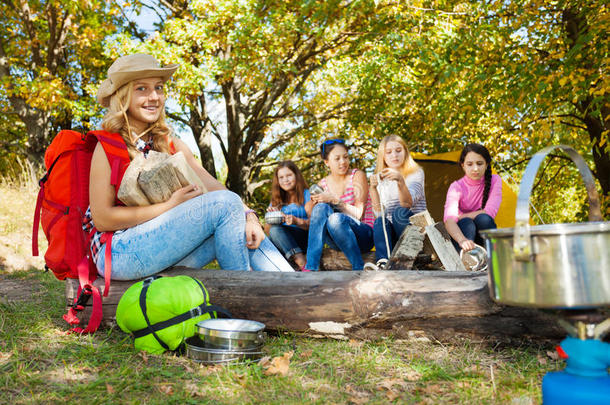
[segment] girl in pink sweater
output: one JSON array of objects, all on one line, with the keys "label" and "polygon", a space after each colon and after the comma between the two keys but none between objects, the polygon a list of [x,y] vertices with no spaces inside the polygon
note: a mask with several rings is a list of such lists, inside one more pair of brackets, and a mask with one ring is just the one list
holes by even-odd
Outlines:
[{"label": "girl in pink sweater", "polygon": [[471,143],[465,146],[460,156],[459,162],[466,175],[451,184],[448,190],[444,211],[444,223],[447,230],[450,235],[457,250],[469,251],[475,247],[475,243],[482,245],[484,241],[478,231],[485,229],[493,229],[497,227],[494,219],[498,211],[501,201],[502,182],[499,176],[491,173],[491,157],[489,152],[483,145]]}]

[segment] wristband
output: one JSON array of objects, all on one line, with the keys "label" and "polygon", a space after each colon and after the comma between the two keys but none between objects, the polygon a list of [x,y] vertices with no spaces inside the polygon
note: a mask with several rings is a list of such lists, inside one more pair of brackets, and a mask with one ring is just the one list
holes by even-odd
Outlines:
[{"label": "wristband", "polygon": [[253,209],[249,209],[245,211],[245,216],[247,219],[248,214],[253,213],[257,218],[258,220],[258,215],[256,213]]}]

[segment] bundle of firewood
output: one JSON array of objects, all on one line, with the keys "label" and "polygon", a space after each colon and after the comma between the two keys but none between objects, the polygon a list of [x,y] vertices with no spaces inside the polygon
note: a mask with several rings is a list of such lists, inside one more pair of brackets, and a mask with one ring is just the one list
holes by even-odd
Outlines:
[{"label": "bundle of firewood", "polygon": [[128,206],[142,206],[167,201],[175,191],[190,184],[196,185],[202,189],[204,193],[207,191],[201,179],[188,164],[182,152],[171,155],[154,151],[149,151],[146,157],[140,153],[130,164],[123,177],[118,193],[118,198]]}]

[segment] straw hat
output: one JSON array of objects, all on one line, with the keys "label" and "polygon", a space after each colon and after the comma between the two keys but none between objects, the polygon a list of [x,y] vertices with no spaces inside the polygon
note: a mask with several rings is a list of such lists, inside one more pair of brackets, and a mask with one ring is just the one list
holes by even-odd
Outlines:
[{"label": "straw hat", "polygon": [[120,57],[112,64],[108,70],[108,78],[102,82],[97,94],[97,100],[103,107],[109,107],[110,96],[122,86],[136,79],[141,79],[155,77],[160,77],[164,82],[168,80],[180,65],[173,64],[161,67],[158,62],[153,56],[145,54],[133,54]]}]

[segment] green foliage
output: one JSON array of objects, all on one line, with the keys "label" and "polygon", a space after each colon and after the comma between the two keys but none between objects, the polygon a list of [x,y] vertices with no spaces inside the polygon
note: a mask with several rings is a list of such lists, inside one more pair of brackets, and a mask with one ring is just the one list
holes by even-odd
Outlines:
[{"label": "green foliage", "polygon": [[3,1],[0,10],[3,16],[0,27],[0,114],[9,116],[0,121],[0,133],[10,146],[9,153],[27,154],[31,160],[40,159],[54,132],[61,128],[80,127],[89,128],[93,126],[92,117],[99,113],[99,108],[95,103],[95,96],[101,73],[105,71],[108,61],[104,56],[105,39],[117,32],[119,7],[116,3],[103,1],[76,1],[68,0],[52,1],[30,0],[26,1]]},{"label": "green foliage", "polygon": [[[610,11],[604,2],[532,1],[506,2],[501,0],[468,4],[457,1],[424,2],[420,8],[409,2],[388,9],[387,17],[396,16],[393,31],[366,49],[363,57],[354,58],[345,70],[345,81],[357,86],[359,108],[353,108],[347,118],[355,132],[377,133],[376,139],[388,133],[395,133],[404,137],[415,151],[436,152],[458,149],[467,141],[483,142],[503,165],[515,168],[517,180],[528,158],[543,147],[554,144],[568,144],[578,150],[594,169],[603,194],[610,194],[610,154],[607,142],[610,113],[610,88],[607,74],[609,42],[601,39],[610,28]],[[549,213],[566,212],[559,217],[575,219],[582,206],[564,207],[563,199],[552,199],[553,195],[573,192],[572,186],[576,180],[571,167],[563,165],[552,181],[539,183],[545,188],[538,194],[548,196],[535,203],[549,209]],[[581,197],[569,199],[578,205]]]},{"label": "green foliage", "polygon": [[[390,132],[404,137],[413,151],[432,153],[458,149],[468,140],[484,143],[498,162],[518,182],[530,156],[543,147],[564,142],[580,152],[595,172],[606,208],[610,203],[610,82],[608,70],[610,11],[605,1],[543,0],[469,2],[442,0],[400,2],[385,0],[329,1],[275,0],[163,2],[145,1],[124,2],[31,0],[27,2],[5,1],[1,5],[4,18],[0,25],[0,116],[1,172],[19,154],[38,160],[55,130],[72,126],[93,127],[99,120],[101,111],[92,99],[110,61],[120,55],[140,51],[153,54],[163,63],[179,63],[181,67],[170,84],[171,118],[183,128],[190,128],[201,146],[205,166],[211,169],[211,138],[221,142],[228,186],[264,207],[268,199],[268,183],[274,161],[295,159],[312,183],[326,173],[316,153],[321,139],[342,136],[353,145],[354,165],[366,170],[372,168],[378,141]],[[554,177],[541,182],[533,197],[536,206],[544,206],[546,218],[581,219],[584,199],[572,166],[552,162],[545,175]],[[155,8],[162,16],[157,32],[147,37],[125,20],[121,10],[141,11],[143,7]],[[567,206],[557,195],[576,193]]]}]

